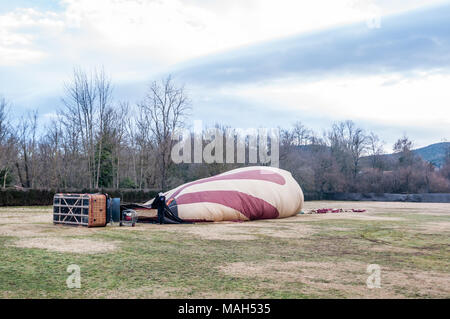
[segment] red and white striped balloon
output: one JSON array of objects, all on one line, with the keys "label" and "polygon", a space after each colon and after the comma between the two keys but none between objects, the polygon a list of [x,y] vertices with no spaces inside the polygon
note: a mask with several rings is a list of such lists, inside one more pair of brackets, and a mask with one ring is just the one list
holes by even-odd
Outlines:
[{"label": "red and white striped balloon", "polygon": [[168,205],[175,211],[181,219],[193,221],[237,221],[282,218],[294,216],[302,209],[304,201],[303,193],[299,185],[288,171],[272,167],[255,166],[236,169],[211,177],[187,183],[165,193]]}]

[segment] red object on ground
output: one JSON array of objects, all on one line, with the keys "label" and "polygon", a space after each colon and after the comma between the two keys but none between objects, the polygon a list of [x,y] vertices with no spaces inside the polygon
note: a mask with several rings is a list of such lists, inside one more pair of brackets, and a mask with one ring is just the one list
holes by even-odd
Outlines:
[{"label": "red object on ground", "polygon": [[323,208],[311,211],[319,214],[332,213],[351,212],[364,212],[367,210],[363,209],[353,209],[345,210],[341,208]]}]

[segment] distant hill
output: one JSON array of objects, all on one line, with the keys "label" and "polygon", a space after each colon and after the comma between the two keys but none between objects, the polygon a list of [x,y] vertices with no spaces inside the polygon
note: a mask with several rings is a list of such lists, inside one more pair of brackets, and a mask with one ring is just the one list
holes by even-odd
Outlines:
[{"label": "distant hill", "polygon": [[[441,142],[439,143],[432,144],[422,148],[414,149],[413,152],[424,160],[429,162],[438,167],[440,167],[444,164],[446,152],[450,151],[450,142]],[[313,145],[307,145],[303,146],[296,146],[297,151],[307,151],[318,150],[322,148],[324,149],[328,148],[327,146]],[[396,154],[383,154],[382,157],[386,160],[394,160],[399,156]],[[363,157],[361,162],[362,166],[367,166],[371,164],[369,164],[370,156]]]},{"label": "distant hill", "polygon": [[450,142],[440,142],[442,143],[437,143],[426,146],[427,147],[419,148],[412,151],[419,156],[424,160],[429,162],[439,167],[443,165],[445,160],[446,153],[450,148]]},{"label": "distant hill", "polygon": [[[413,153],[420,157],[424,160],[431,163],[437,167],[441,167],[444,163],[447,150],[450,150],[450,142],[440,142],[442,143],[437,143],[413,150]],[[394,161],[398,159],[398,154],[383,154],[382,157],[385,160],[390,161]],[[362,158],[361,164],[364,166],[369,165],[370,155]]]}]

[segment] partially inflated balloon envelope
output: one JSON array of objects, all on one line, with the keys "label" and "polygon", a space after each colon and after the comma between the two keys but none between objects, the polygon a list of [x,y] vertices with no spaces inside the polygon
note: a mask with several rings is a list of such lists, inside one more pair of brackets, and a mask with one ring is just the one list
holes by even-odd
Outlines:
[{"label": "partially inflated balloon envelope", "polygon": [[[298,184],[288,171],[272,167],[255,166],[236,169],[214,176],[187,183],[165,193],[167,203],[171,211],[180,218],[187,221],[238,221],[283,218],[296,215],[302,208],[304,200],[303,192]],[[143,205],[150,205],[152,201],[150,201]]]}]

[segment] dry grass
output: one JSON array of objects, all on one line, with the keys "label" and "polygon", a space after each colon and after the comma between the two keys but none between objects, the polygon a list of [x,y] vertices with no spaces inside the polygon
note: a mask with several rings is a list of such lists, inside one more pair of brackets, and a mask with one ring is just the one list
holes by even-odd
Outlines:
[{"label": "dry grass", "polygon": [[405,254],[416,254],[420,253],[420,249],[409,248],[403,247],[399,247],[388,245],[376,245],[368,248],[370,251],[377,252],[400,253]]},{"label": "dry grass", "polygon": [[344,297],[361,298],[401,298],[405,296],[396,291],[405,290],[413,293],[419,286],[421,292],[425,294],[431,294],[438,297],[448,297],[450,293],[450,278],[447,273],[401,271],[386,268],[381,270],[382,289],[368,289],[366,285],[367,273],[367,264],[359,262],[316,262],[294,261],[283,262],[275,261],[267,261],[262,263],[252,263],[238,262],[218,267],[223,273],[235,277],[244,277],[275,280],[282,286],[288,283],[297,283],[304,284],[303,289],[305,293],[310,293],[321,291],[338,290]]},{"label": "dry grass", "polygon": [[314,232],[313,227],[306,225],[299,224],[285,225],[275,225],[268,223],[260,222],[227,223],[219,223],[200,225],[191,225],[187,227],[179,226],[168,230],[177,232],[182,231],[207,240],[254,240],[259,238],[259,236],[267,236],[281,238],[303,238],[310,235]]},{"label": "dry grass", "polygon": [[270,220],[255,221],[247,222],[230,222],[202,223],[182,225],[139,224],[134,228],[124,228],[125,231],[133,231],[175,233],[191,234],[193,238],[198,238],[208,240],[228,240],[233,241],[250,240],[254,240],[258,239],[262,236],[266,236],[278,238],[304,238],[312,235],[315,231],[313,226],[308,225],[295,222],[295,218],[279,220],[274,223]]},{"label": "dry grass", "polygon": [[153,285],[154,286],[148,286],[132,289],[99,290],[90,291],[90,293],[94,298],[117,299],[129,298],[131,296],[136,296],[140,299],[172,299],[176,298],[199,299],[214,299],[218,298],[225,299],[241,299],[247,297],[241,293],[219,293],[215,291],[205,291],[201,292],[186,288],[157,286]]},{"label": "dry grass", "polygon": [[[48,213],[32,214],[22,213],[19,213],[15,214],[9,214],[9,216],[5,216],[1,223],[4,224],[22,224],[25,220],[26,222],[27,223],[48,223],[49,219],[49,217]],[[2,216],[3,218],[3,213]]]},{"label": "dry grass", "polygon": [[13,245],[17,247],[28,248],[36,248],[65,253],[97,254],[114,250],[117,248],[117,243],[101,241],[97,240],[85,239],[58,238],[40,237],[36,237],[34,238],[27,238],[16,241]]},{"label": "dry grass", "polygon": [[342,220],[346,219],[353,220],[376,221],[400,221],[404,219],[400,217],[395,217],[377,216],[368,212],[361,213],[345,212],[341,213],[337,213],[315,214],[307,214],[294,217],[293,216],[293,220],[296,218],[302,221],[330,220]]},{"label": "dry grass", "polygon": [[[181,225],[139,224],[135,227],[109,227],[93,228],[58,226],[52,224],[51,208],[0,208],[0,248],[2,252],[0,263],[0,298],[246,298],[303,298],[318,297],[341,298],[412,298],[417,297],[450,298],[450,248],[450,204],[355,202],[307,202],[304,210],[321,208],[368,209],[363,213],[300,214],[292,218],[235,223],[230,222]],[[65,289],[66,267],[72,263],[79,264],[82,270],[82,289],[72,290]],[[366,288],[367,264],[381,265],[381,289]]]},{"label": "dry grass", "polygon": [[0,236],[12,237],[17,239],[10,246],[25,248],[34,248],[65,253],[74,253],[93,254],[111,251],[117,248],[119,242],[108,242],[83,238],[68,238],[93,235],[100,230],[94,228],[90,229],[83,227],[67,227],[52,224],[52,213],[47,209],[28,207],[19,207],[7,208],[1,207],[0,212],[2,219],[0,226]]},{"label": "dry grass", "polygon": [[442,222],[428,222],[423,224],[419,226],[418,227],[417,231],[422,233],[431,234],[445,232],[450,232],[450,222],[440,221]]},{"label": "dry grass", "polygon": [[376,213],[386,209],[388,210],[413,212],[432,213],[434,214],[441,213],[448,215],[450,211],[448,203],[425,203],[403,202],[383,202],[361,201],[310,201],[305,203],[305,209],[330,208],[341,208],[345,209],[358,208],[363,208],[372,213]]}]

